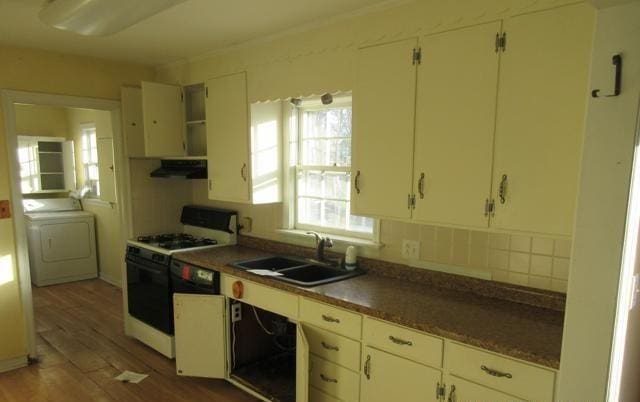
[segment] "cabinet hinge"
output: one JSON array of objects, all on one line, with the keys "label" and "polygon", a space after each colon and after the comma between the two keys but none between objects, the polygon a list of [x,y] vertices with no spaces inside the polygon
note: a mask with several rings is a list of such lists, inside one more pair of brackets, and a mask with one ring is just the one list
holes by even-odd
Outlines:
[{"label": "cabinet hinge", "polygon": [[416,203],[416,198],[415,194],[408,194],[408,209],[415,209]]},{"label": "cabinet hinge", "polygon": [[185,101],[184,100],[184,92],[181,92],[181,102]]},{"label": "cabinet hinge", "polygon": [[209,92],[208,87],[205,87],[205,97],[208,98],[208,96]]},{"label": "cabinet hinge", "polygon": [[412,64],[415,65],[420,64],[422,59],[421,48],[415,48],[413,49],[412,58]]},{"label": "cabinet hinge", "polygon": [[446,392],[446,385],[443,383],[438,382],[437,384],[436,391],[436,399],[439,400],[444,400]]},{"label": "cabinet hinge", "polygon": [[495,214],[495,200],[493,199],[489,202],[488,211],[491,216],[494,216]]},{"label": "cabinet hinge", "polygon": [[504,52],[506,51],[507,37],[506,31],[501,34],[499,33],[496,34],[495,41],[495,52],[497,53],[501,51]]}]

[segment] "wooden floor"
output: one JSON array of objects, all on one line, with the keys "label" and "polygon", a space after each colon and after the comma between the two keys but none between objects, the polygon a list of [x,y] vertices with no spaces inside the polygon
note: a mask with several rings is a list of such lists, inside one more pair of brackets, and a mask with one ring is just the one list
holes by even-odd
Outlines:
[{"label": "wooden floor", "polygon": [[[257,400],[224,381],[178,377],[175,373],[175,363],[139,342],[124,335],[123,328],[122,299],[120,289],[100,280],[84,281],[33,289],[39,362],[28,367],[0,374],[0,401],[74,402],[183,401],[198,401],[241,402]],[[122,383],[112,378],[124,370],[149,374],[148,378],[138,384]]]}]

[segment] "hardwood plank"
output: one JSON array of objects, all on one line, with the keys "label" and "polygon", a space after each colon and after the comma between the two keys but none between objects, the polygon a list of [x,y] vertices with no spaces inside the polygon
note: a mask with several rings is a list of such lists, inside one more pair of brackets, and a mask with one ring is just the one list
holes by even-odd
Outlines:
[{"label": "hardwood plank", "polygon": [[100,369],[110,365],[94,352],[77,341],[71,334],[61,330],[45,331],[41,334],[43,338],[53,346],[83,372],[88,372]]},{"label": "hardwood plank", "polygon": [[[39,363],[7,373],[0,374],[0,402],[83,402],[87,401],[110,402],[139,402],[143,401],[164,402],[252,402],[258,400],[223,380],[201,379],[177,376],[174,362],[138,341],[125,335],[122,306],[122,294],[119,288],[99,280],[90,280],[33,289],[36,319],[38,323],[37,343]],[[149,374],[148,378],[138,384],[122,383],[113,378],[124,370]]]}]

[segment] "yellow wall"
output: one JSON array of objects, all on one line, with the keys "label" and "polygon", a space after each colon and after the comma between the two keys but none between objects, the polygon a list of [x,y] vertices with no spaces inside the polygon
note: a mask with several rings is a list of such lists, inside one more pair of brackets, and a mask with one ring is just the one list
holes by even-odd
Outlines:
[{"label": "yellow wall", "polygon": [[68,139],[73,139],[69,129],[66,109],[61,107],[48,106],[44,105],[30,105],[20,104],[15,106],[16,120],[16,128],[18,135],[62,137]]},{"label": "yellow wall", "polygon": [[[37,92],[92,97],[118,100],[120,96],[120,85],[136,85],[141,80],[149,80],[154,78],[153,70],[145,67],[76,56],[57,54],[44,51],[0,46],[0,88]],[[0,286],[0,361],[21,356],[26,354],[26,344],[16,268],[13,262],[7,266],[3,263],[0,269],[10,271],[14,279]],[[8,171],[4,111],[0,115],[0,200],[10,199],[10,179]],[[13,219],[0,220],[0,261],[15,261],[15,249]]]},{"label": "yellow wall", "polygon": [[[356,49],[363,46],[418,36],[505,18],[517,14],[576,2],[563,0],[550,0],[534,2],[523,0],[461,1],[426,0],[406,4],[340,20],[302,32],[295,33],[268,41],[242,46],[217,55],[199,57],[187,62],[164,66],[157,70],[159,80],[187,85],[205,81],[206,79],[238,71],[247,71],[249,100],[253,102],[353,89]],[[381,250],[363,249],[360,254],[395,262],[406,263],[401,256],[402,239],[421,241],[421,259],[428,262],[465,267],[472,273],[491,274],[494,280],[566,292],[571,239],[551,239],[517,235],[490,234],[486,232],[462,230],[382,220],[380,238],[385,245]],[[283,241],[298,241],[280,234],[275,230],[282,227],[283,204],[255,206],[212,202],[208,200],[206,182],[193,182],[193,203],[223,206],[239,210],[241,215],[253,218],[253,235]]]}]

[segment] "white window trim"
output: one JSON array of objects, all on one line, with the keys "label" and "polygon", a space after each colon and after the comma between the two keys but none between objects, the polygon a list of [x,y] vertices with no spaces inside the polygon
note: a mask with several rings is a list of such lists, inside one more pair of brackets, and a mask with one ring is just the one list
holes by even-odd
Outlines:
[{"label": "white window trim", "polygon": [[[296,160],[300,154],[299,124],[302,110],[324,109],[328,106],[322,105],[319,99],[304,100],[304,107],[297,107],[286,101],[283,108],[283,184],[283,228],[276,231],[281,234],[297,238],[309,238],[308,231],[315,231],[322,235],[329,235],[335,243],[377,249],[384,248],[384,244],[380,242],[380,219],[373,218],[373,230],[370,234],[312,225],[296,224],[297,216],[297,177],[298,165],[291,165],[291,145],[295,144]],[[351,93],[341,96],[334,96],[334,101],[331,106],[351,105]],[[351,171],[351,167],[333,167],[337,171]],[[304,170],[310,170],[313,166],[304,166]],[[323,165],[315,170],[322,170],[327,168]]]},{"label": "white window trim", "polygon": [[[94,163],[85,163],[83,159],[83,154],[85,150],[83,146],[83,137],[86,135],[84,130],[88,130],[92,129],[95,133],[96,139],[96,153],[97,151],[97,127],[95,123],[83,123],[79,125],[81,133],[80,143],[81,153],[80,157],[81,159],[82,168],[84,172],[84,181],[83,185],[95,181],[99,190],[99,186],[100,178],[98,175],[98,180],[89,180],[89,171],[88,167],[91,165],[95,165],[99,172],[99,160]],[[85,197],[95,199],[100,199],[100,194],[90,191]],[[89,150],[91,150],[91,146],[89,142]]]}]

